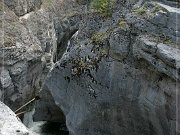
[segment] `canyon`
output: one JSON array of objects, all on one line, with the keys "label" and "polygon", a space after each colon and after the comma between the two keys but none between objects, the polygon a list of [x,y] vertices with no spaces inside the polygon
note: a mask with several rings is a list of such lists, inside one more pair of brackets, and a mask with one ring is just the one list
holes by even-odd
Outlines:
[{"label": "canyon", "polygon": [[180,31],[180,3],[175,0],[17,0],[1,0],[0,3],[0,42],[0,130],[0,134],[5,135],[39,135],[31,130],[34,122],[39,122],[43,121],[52,122],[56,122],[65,125],[70,135],[180,135],[180,119],[178,115],[180,111]]}]

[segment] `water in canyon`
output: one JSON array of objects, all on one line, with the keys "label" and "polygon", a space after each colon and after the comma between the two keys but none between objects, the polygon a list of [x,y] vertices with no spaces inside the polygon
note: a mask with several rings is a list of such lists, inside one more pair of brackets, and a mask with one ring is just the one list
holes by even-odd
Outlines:
[{"label": "water in canyon", "polygon": [[32,127],[31,128],[32,131],[39,134],[40,135],[69,135],[69,132],[68,132],[66,127],[65,124],[60,123],[56,122],[46,122],[42,121],[40,122],[34,122]]}]

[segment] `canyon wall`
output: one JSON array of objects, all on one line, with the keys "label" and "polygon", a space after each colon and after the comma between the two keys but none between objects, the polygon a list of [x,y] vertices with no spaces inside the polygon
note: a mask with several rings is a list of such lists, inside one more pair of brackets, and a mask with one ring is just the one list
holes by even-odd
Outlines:
[{"label": "canyon wall", "polygon": [[114,0],[110,1],[104,0],[104,5],[95,3],[101,0],[96,1],[84,0],[67,0],[37,1],[33,0],[27,1],[25,0],[9,2],[8,0],[4,4],[4,8],[1,7],[1,14],[2,19],[0,32],[2,33],[0,47],[0,69],[1,73],[0,78],[0,99],[14,111],[35,97],[39,100],[29,105],[21,111],[26,111],[24,117],[27,127],[31,120],[27,118],[29,114],[34,112],[33,118],[35,122],[43,120],[50,121],[66,122],[67,127],[71,135],[137,135],[141,134],[152,135],[174,135],[180,132],[178,125],[179,121],[178,116],[179,112],[180,66],[180,27],[179,22],[180,14],[179,3],[174,1],[158,0]]},{"label": "canyon wall", "polygon": [[[59,60],[50,71],[44,87],[50,91],[56,103],[62,110],[66,117],[66,123],[69,130],[72,135],[134,135],[144,134],[149,135],[176,135],[176,125],[179,101],[177,95],[180,87],[179,82],[179,67],[180,63],[179,36],[178,38],[179,30],[178,17],[180,14],[180,9],[166,5],[169,2],[141,1],[116,1],[112,10],[112,14],[92,13],[88,5],[82,4],[80,9],[74,8],[74,14],[66,17],[67,21],[78,24],[76,33],[71,37],[69,42],[66,50]],[[84,6],[85,13],[80,10]]]}]

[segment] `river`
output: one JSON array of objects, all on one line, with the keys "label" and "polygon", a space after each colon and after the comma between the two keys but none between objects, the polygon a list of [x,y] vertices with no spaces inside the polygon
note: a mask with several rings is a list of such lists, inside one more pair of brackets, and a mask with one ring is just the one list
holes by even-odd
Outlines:
[{"label": "river", "polygon": [[40,135],[69,135],[69,134],[65,126],[65,124],[56,123],[54,122],[55,123],[49,122],[34,122],[32,127],[30,129],[34,132],[39,134]]}]

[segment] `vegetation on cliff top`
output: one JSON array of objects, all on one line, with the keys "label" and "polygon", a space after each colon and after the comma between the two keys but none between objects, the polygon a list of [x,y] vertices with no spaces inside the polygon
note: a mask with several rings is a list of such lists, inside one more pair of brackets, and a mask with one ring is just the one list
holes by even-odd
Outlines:
[{"label": "vegetation on cliff top", "polygon": [[156,2],[155,4],[150,6],[152,6],[150,9],[148,5],[144,5],[140,7],[135,9],[134,12],[136,14],[140,16],[151,16],[151,17],[155,16],[158,12],[163,11],[167,12],[166,11],[166,10],[158,4]]},{"label": "vegetation on cliff top", "polygon": [[106,16],[111,16],[112,14],[112,7],[115,1],[116,0],[92,0],[91,5],[92,9],[93,9],[101,14],[101,15]]}]

